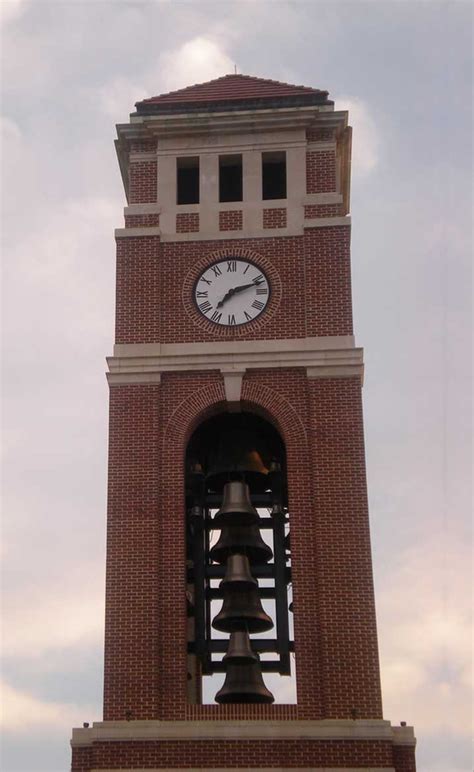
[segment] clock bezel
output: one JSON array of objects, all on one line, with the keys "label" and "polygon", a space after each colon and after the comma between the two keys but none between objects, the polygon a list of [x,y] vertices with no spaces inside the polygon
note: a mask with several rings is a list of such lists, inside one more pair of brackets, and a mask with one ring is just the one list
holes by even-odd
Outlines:
[{"label": "clock bezel", "polygon": [[[251,248],[231,245],[203,252],[200,258],[195,257],[184,276],[181,293],[182,308],[194,326],[200,329],[208,335],[210,340],[226,340],[230,338],[253,338],[260,337],[259,331],[271,323],[279,309],[282,298],[282,283],[280,275],[274,263],[265,255]],[[252,263],[263,270],[271,287],[272,295],[264,312],[247,324],[227,326],[212,323],[197,310],[194,300],[194,288],[197,280],[208,266],[231,257],[242,259]]]},{"label": "clock bezel", "polygon": [[[215,328],[222,329],[248,328],[264,316],[269,308],[272,300],[272,283],[267,271],[259,264],[254,260],[244,256],[233,253],[221,256],[205,265],[199,272],[194,282],[192,290],[192,296],[194,308],[199,317],[209,323]],[[214,266],[231,260],[235,260],[247,263],[251,265],[264,275],[269,289],[268,296],[265,306],[255,317],[249,320],[231,325],[215,322],[200,311],[196,298],[196,291],[197,285],[203,274]]]}]

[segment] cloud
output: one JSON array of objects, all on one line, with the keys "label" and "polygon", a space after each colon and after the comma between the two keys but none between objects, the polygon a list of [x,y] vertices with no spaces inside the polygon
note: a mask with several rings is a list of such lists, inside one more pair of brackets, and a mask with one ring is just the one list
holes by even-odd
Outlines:
[{"label": "cloud", "polygon": [[20,17],[25,9],[25,0],[3,0],[0,4],[0,26],[1,26]]},{"label": "cloud", "polygon": [[353,97],[342,97],[335,97],[336,110],[349,110],[349,123],[354,128],[352,154],[352,170],[354,175],[365,177],[371,173],[378,165],[380,144],[379,133],[375,121],[367,104],[361,100]]},{"label": "cloud", "polygon": [[401,553],[395,566],[383,576],[378,598],[378,610],[385,713],[392,720],[405,720],[414,724],[418,732],[434,731],[469,732],[471,659],[471,610],[465,589],[469,582],[470,547],[450,540],[448,536],[437,533],[428,538],[423,546],[418,544]]},{"label": "cloud", "polygon": [[74,726],[80,726],[87,711],[83,705],[79,708],[70,704],[42,701],[27,693],[18,690],[3,682],[1,686],[2,696],[2,709],[0,715],[0,723],[3,730],[23,733],[31,729],[45,727],[63,728],[68,731]]},{"label": "cloud", "polygon": [[210,38],[203,36],[197,36],[176,49],[163,53],[160,57],[158,68],[161,83],[164,90],[174,90],[222,76],[234,72],[234,63],[219,45]]}]

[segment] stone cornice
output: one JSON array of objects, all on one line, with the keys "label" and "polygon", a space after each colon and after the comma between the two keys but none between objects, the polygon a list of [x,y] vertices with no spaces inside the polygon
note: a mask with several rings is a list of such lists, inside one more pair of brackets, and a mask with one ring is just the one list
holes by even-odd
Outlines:
[{"label": "stone cornice", "polygon": [[110,384],[159,382],[162,372],[203,371],[215,370],[225,373],[243,373],[249,369],[262,368],[306,368],[308,378],[347,377],[363,377],[363,349],[355,347],[352,336],[329,336],[302,339],[242,341],[220,341],[212,343],[166,344],[121,344],[114,347],[114,356],[107,358],[109,368],[108,379]]}]

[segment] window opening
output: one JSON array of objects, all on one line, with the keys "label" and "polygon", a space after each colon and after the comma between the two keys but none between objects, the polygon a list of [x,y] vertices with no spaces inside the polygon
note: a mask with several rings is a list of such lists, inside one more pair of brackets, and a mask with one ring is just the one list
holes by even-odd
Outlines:
[{"label": "window opening", "polygon": [[242,155],[225,155],[219,157],[219,202],[225,202],[243,201]]},{"label": "window opening", "polygon": [[199,157],[182,157],[177,159],[177,205],[190,204],[199,204]]},{"label": "window opening", "polygon": [[268,152],[262,154],[262,196],[263,200],[280,199],[285,199],[287,195],[286,168],[286,153],[283,151],[279,152]]}]

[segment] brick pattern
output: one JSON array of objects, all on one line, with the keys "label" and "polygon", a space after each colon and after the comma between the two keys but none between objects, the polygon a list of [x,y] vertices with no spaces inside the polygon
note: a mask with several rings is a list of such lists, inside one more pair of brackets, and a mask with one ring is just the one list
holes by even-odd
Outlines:
[{"label": "brick pattern", "polygon": [[416,772],[416,768],[415,747],[411,746],[405,746],[395,745],[393,749],[394,765],[396,772]]},{"label": "brick pattern", "polygon": [[161,385],[116,386],[111,389],[109,508],[105,682],[105,719],[123,720],[129,710],[132,718],[190,719],[341,718],[381,718],[381,713],[364,465],[359,379],[329,379],[308,382],[304,368],[283,370],[253,370],[243,378],[243,399],[245,407],[267,416],[281,432],[286,445],[291,518],[296,668],[298,705],[268,705],[200,706],[187,703],[184,518],[184,448],[194,428],[209,415],[225,408],[222,376],[217,373],[164,373]]},{"label": "brick pattern", "polygon": [[287,212],[286,208],[271,208],[263,210],[263,229],[278,228],[287,228]]},{"label": "brick pattern", "polygon": [[341,203],[337,204],[320,204],[304,205],[304,218],[316,218],[338,216],[342,216],[346,214],[344,204]]},{"label": "brick pattern", "polygon": [[125,385],[112,387],[110,395],[108,508],[104,685],[104,719],[113,718],[125,719],[129,710],[133,718],[149,718],[156,714],[156,696],[158,688],[158,670],[153,652],[158,651],[160,620],[157,612],[160,587],[158,580],[158,566],[160,558],[156,512],[159,499],[159,456],[158,452],[160,433],[159,408],[159,385],[150,385],[143,389]]},{"label": "brick pattern", "polygon": [[127,215],[125,215],[125,228],[134,227],[155,227],[159,226],[159,214],[155,213],[155,214]]},{"label": "brick pattern", "polygon": [[326,715],[333,718],[354,715],[359,718],[382,718],[382,711],[372,574],[366,485],[361,386],[358,378],[314,379],[309,381],[310,421],[312,440],[311,456],[312,460],[314,559],[317,566],[317,608],[315,617],[318,621],[321,664],[324,673],[323,696]]},{"label": "brick pattern", "polygon": [[227,231],[242,230],[243,226],[243,212],[240,210],[235,210],[231,211],[219,211],[219,231]]},{"label": "brick pattern", "polygon": [[336,334],[353,334],[350,259],[350,227],[346,226],[306,229],[304,246],[306,258],[305,284],[301,291],[305,295],[306,317],[306,330],[308,336],[327,335],[334,335],[336,330],[341,331]]},{"label": "brick pattern", "polygon": [[[360,741],[349,741],[343,742],[335,740],[320,741],[302,740],[229,740],[211,741],[173,741],[111,742],[94,744],[91,755],[94,770],[115,768],[121,770],[154,768],[165,769],[197,767],[201,769],[223,767],[249,768],[249,764],[264,769],[278,769],[286,766],[311,768],[340,766],[392,767],[392,750],[390,742]],[[81,762],[82,748],[74,748],[72,772],[85,772],[91,767],[85,767]]]},{"label": "brick pattern", "polygon": [[320,128],[316,129],[306,129],[306,138],[308,142],[325,141],[330,141],[334,139],[334,130],[330,129],[323,129]]},{"label": "brick pattern", "polygon": [[[304,236],[203,242],[173,242],[161,243],[158,237],[136,237],[118,240],[117,263],[117,343],[208,341],[231,339],[299,338],[308,335],[343,335],[352,333],[352,323],[349,246],[350,240],[350,226],[307,229]],[[235,328],[217,328],[204,320],[194,309],[192,297],[193,284],[205,264],[214,262],[217,255],[248,254],[270,274],[272,290],[268,311],[251,325]]]},{"label": "brick pattern", "polygon": [[185,212],[176,214],[176,232],[178,233],[199,232],[199,213],[183,213]]},{"label": "brick pattern", "polygon": [[129,169],[129,204],[140,203],[156,203],[157,197],[157,162],[154,160],[145,160],[131,163]]},{"label": "brick pattern", "polygon": [[309,194],[327,192],[336,192],[336,161],[334,151],[308,151],[306,155],[306,192]]},{"label": "brick pattern", "polygon": [[160,237],[141,236],[117,240],[116,305],[116,343],[131,343],[152,340],[159,341],[161,336],[160,315],[161,300],[160,281]]}]

